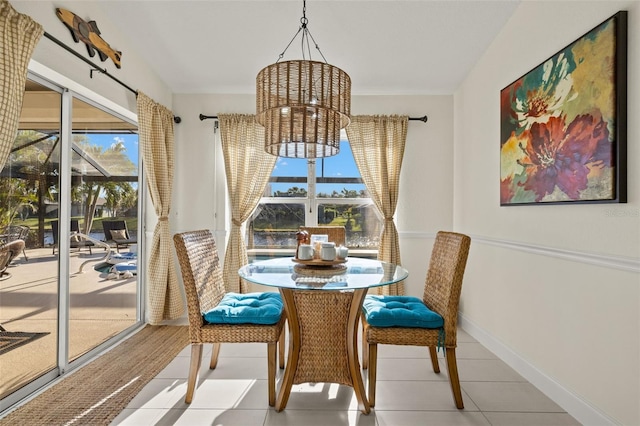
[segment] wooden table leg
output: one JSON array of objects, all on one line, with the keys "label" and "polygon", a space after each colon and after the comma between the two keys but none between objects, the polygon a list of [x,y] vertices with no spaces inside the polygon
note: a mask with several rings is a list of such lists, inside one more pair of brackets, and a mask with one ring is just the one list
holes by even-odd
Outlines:
[{"label": "wooden table leg", "polygon": [[293,298],[293,290],[280,288],[280,291],[285,307],[287,315],[287,321],[289,329],[289,350],[283,378],[277,398],[275,406],[275,411],[280,412],[286,407],[293,383],[293,378],[297,368],[300,351],[300,334],[297,311]]},{"label": "wooden table leg", "polygon": [[367,289],[354,290],[353,300],[351,304],[351,308],[349,313],[348,328],[348,342],[347,346],[349,361],[349,366],[353,382],[353,386],[359,406],[360,411],[365,414],[370,414],[370,406],[366,394],[365,389],[360,370],[358,351],[358,344],[357,340],[360,314],[363,302],[366,295]]}]

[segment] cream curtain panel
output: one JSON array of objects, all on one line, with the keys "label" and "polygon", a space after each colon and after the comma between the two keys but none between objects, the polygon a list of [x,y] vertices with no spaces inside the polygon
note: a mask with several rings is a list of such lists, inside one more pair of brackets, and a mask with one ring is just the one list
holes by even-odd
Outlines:
[{"label": "cream curtain panel", "polygon": [[24,94],[28,63],[35,47],[44,32],[42,26],[26,15],[18,13],[6,0],[0,0],[0,87],[2,95],[0,99],[0,170],[2,170],[13,146],[17,133]]},{"label": "cream curtain panel", "polygon": [[226,114],[218,114],[219,118],[228,192],[230,197],[232,225],[224,260],[224,283],[227,291],[246,293],[249,289],[248,284],[239,278],[237,270],[248,263],[246,248],[242,234],[241,227],[255,208],[262,195],[275,164],[277,157],[266,153],[264,147],[264,127],[257,123],[254,115]]},{"label": "cream curtain panel", "polygon": [[[397,204],[400,174],[406,140],[408,116],[351,116],[351,122],[346,130],[356,163],[366,186],[374,203],[384,218],[384,225],[380,240],[378,259],[397,264],[401,264],[398,233],[393,220]],[[382,294],[401,295],[405,293],[403,281],[393,285],[378,287],[378,292]]]},{"label": "cream curtain panel", "polygon": [[148,306],[147,319],[150,324],[154,325],[166,320],[179,318],[184,313],[184,299],[178,283],[174,261],[173,247],[168,219],[172,194],[172,185],[174,170],[174,127],[173,114],[170,110],[154,101],[141,92],[137,93],[137,107],[139,127],[139,141],[142,147],[144,165],[150,196],[159,219],[154,230],[148,267],[148,279],[147,292]]}]

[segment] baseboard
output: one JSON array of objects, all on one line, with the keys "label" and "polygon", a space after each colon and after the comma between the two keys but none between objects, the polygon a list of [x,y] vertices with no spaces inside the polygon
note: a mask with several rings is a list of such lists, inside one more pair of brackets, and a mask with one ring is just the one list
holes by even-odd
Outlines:
[{"label": "baseboard", "polygon": [[580,397],[567,389],[555,380],[521,357],[510,348],[480,327],[460,314],[459,319],[459,326],[465,331],[517,372],[561,407],[582,424],[598,426],[620,424]]}]

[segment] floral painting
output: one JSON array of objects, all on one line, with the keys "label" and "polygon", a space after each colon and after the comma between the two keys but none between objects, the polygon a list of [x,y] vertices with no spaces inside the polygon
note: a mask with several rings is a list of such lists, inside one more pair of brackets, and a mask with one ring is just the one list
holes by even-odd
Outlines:
[{"label": "floral painting", "polygon": [[622,202],[626,200],[626,12],[619,12],[501,91],[501,118],[500,205],[511,205],[536,203],[593,202]]}]

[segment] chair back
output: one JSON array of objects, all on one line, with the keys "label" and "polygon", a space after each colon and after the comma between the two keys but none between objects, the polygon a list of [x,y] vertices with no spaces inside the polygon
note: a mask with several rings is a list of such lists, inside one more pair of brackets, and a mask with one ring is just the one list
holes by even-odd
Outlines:
[{"label": "chair back", "polygon": [[203,314],[218,305],[225,293],[222,270],[214,238],[209,230],[198,230],[175,234],[173,238],[180,267],[187,300],[190,328],[190,333],[192,341],[198,341],[197,332],[203,324]]},{"label": "chair back", "polygon": [[312,227],[302,226],[298,229],[308,232],[310,236],[311,235],[324,235],[324,234],[328,235],[328,240],[336,243],[336,245],[345,245],[346,239],[346,234],[345,227],[341,226],[324,226]]},{"label": "chair back", "polygon": [[[54,245],[58,244],[59,231],[58,220],[51,220],[50,223],[52,229],[52,233]],[[77,219],[71,219],[70,222],[70,232],[80,232],[79,225],[79,223]]]},{"label": "chair back", "polygon": [[423,301],[430,309],[438,313],[444,318],[445,338],[445,346],[455,346],[456,338],[458,308],[463,278],[469,251],[471,239],[465,235],[457,233],[440,231],[437,235],[433,248],[424,288]]},{"label": "chair back", "polygon": [[58,238],[59,232],[58,221],[56,220],[51,220],[50,223],[52,231],[53,242],[55,246],[56,245],[58,244]]},{"label": "chair back", "polygon": [[28,238],[28,236],[30,232],[30,227],[25,225],[21,226],[17,226],[20,228],[20,231],[18,239],[24,240],[26,244],[26,242]]},{"label": "chair back", "polygon": [[126,221],[124,220],[103,220],[102,223],[103,229],[105,236],[105,240],[108,241],[114,239],[110,232],[113,230],[125,230],[125,239],[130,239],[130,237]]},{"label": "chair back", "polygon": [[18,225],[8,225],[1,233],[6,237],[6,241],[12,241],[18,239],[26,240],[30,230],[30,227],[26,226]]}]

